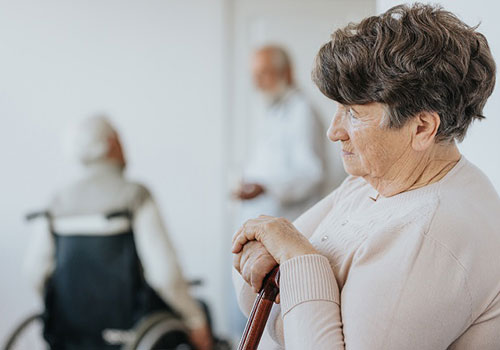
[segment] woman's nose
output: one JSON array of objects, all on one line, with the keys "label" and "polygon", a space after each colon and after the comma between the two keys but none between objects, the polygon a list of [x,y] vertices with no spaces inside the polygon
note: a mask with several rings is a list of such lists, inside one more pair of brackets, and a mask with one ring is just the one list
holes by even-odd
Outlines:
[{"label": "woman's nose", "polygon": [[343,121],[344,119],[341,113],[337,112],[333,118],[331,123],[327,132],[327,136],[332,142],[341,141],[345,141],[349,139],[348,133],[343,125]]}]

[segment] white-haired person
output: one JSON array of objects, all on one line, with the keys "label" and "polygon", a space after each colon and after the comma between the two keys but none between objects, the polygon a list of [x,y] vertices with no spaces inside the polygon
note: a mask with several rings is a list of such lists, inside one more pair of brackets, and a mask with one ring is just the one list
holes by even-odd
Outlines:
[{"label": "white-haired person", "polygon": [[[369,350],[499,350],[500,344],[500,198],[486,175],[459,153],[457,142],[463,140],[472,121],[484,119],[483,109],[494,88],[496,68],[487,40],[475,27],[468,26],[453,14],[439,7],[418,4],[397,6],[378,16],[373,16],[335,31],[328,42],[319,51],[313,73],[313,79],[321,91],[338,105],[328,132],[331,141],[341,143],[344,167],[350,175],[342,185],[292,223],[282,218],[263,216],[246,222],[234,237],[235,266],[244,278],[235,273],[236,288],[242,309],[248,313],[264,275],[280,263],[280,306],[275,304],[260,349]],[[497,156],[488,149],[483,150],[492,153],[490,160],[495,163]]]},{"label": "white-haired person", "polygon": [[320,198],[321,188],[324,178],[323,130],[319,119],[307,98],[297,87],[293,78],[292,62],[286,50],[277,45],[267,45],[256,50],[252,57],[252,74],[255,87],[264,101],[265,109],[263,114],[253,116],[256,125],[255,133],[251,135],[249,148],[243,166],[242,182],[235,194],[241,201],[241,222],[263,212],[276,216],[282,216],[292,220]]},{"label": "white-haired person", "polygon": [[100,334],[104,328],[116,329],[129,328],[147,313],[166,310],[178,315],[189,330],[189,341],[199,350],[209,350],[212,346],[211,334],[206,317],[199,303],[192,298],[188,291],[188,284],[183,277],[175,252],[152,195],[145,186],[128,180],[124,175],[126,161],[118,133],[106,117],[96,116],[84,120],[71,130],[69,149],[82,165],[82,177],[55,194],[47,208],[48,223],[34,232],[28,252],[26,267],[32,282],[44,297],[46,305],[45,337],[52,349],[108,349]]}]

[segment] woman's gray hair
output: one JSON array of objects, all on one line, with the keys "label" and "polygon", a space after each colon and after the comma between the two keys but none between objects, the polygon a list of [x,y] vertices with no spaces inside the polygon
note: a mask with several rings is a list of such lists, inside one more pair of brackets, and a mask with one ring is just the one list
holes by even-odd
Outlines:
[{"label": "woman's gray hair", "polygon": [[417,4],[411,6],[403,5],[394,7],[379,16],[368,17],[358,24],[351,24],[334,32],[331,40],[320,49],[312,74],[314,82],[326,96],[342,104],[349,105],[376,102],[384,104],[388,111],[389,127],[398,128],[423,111],[439,113],[441,122],[437,134],[437,141],[463,140],[472,121],[483,118],[483,107],[494,89],[496,69],[486,38],[473,27],[468,26],[451,13],[438,6]]}]

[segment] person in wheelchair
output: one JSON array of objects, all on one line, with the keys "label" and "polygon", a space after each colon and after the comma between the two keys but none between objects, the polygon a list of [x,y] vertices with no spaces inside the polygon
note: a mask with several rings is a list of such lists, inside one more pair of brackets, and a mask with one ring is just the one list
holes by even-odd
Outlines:
[{"label": "person in wheelchair", "polygon": [[126,162],[118,134],[106,117],[96,116],[85,120],[75,129],[71,139],[73,152],[83,164],[84,176],[79,180],[55,195],[47,210],[45,223],[36,231],[29,247],[25,265],[31,281],[42,295],[45,303],[44,324],[44,337],[52,349],[116,349],[119,345],[110,345],[105,338],[111,334],[132,329],[144,316],[157,312],[168,312],[182,321],[188,332],[175,335],[177,343],[187,342],[198,350],[211,350],[213,341],[207,318],[199,303],[190,296],[187,283],[183,276],[172,244],[169,238],[152,195],[145,186],[127,180],[123,175]]}]

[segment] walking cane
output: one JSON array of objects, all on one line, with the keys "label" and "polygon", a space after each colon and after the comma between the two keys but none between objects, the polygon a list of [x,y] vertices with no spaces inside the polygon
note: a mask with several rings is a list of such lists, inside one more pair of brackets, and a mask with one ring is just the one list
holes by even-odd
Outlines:
[{"label": "walking cane", "polygon": [[237,350],[256,350],[260,341],[262,335],[272,307],[275,300],[279,292],[279,266],[277,266],[267,275],[263,283],[263,286],[255,301],[240,342]]}]

